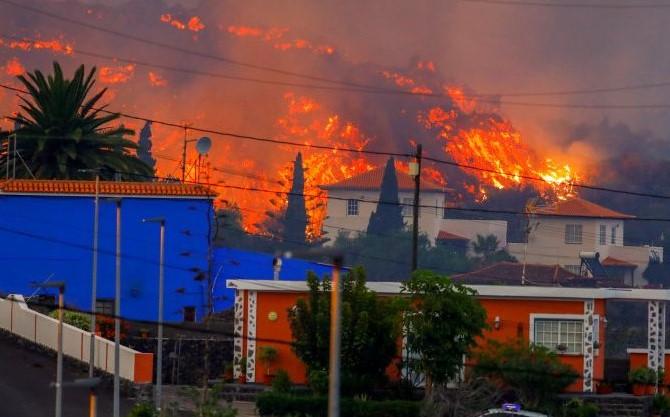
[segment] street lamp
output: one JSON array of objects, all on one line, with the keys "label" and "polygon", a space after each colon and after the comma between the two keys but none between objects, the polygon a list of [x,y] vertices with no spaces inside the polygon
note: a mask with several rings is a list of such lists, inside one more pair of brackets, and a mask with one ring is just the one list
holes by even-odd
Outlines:
[{"label": "street lamp", "polygon": [[59,293],[58,300],[58,322],[57,345],[57,363],[56,390],[55,413],[55,417],[62,417],[62,401],[63,397],[62,393],[63,383],[63,316],[64,300],[65,282],[61,281],[53,281],[33,286],[37,288],[57,288]]},{"label": "street lamp", "polygon": [[160,412],[162,405],[161,396],[162,398],[162,354],[163,344],[164,288],[164,266],[165,244],[165,217],[144,218],[142,223],[158,223],[160,226],[159,271],[158,307],[158,325],[157,348],[157,363],[156,376],[157,380],[155,396],[155,407]]},{"label": "street lamp", "polygon": [[120,335],[121,327],[120,322],[121,306],[120,302],[121,292],[121,209],[122,201],[120,197],[116,199],[116,238],[115,261],[115,305],[114,314],[115,318],[114,357],[114,382],[113,417],[120,417]]}]

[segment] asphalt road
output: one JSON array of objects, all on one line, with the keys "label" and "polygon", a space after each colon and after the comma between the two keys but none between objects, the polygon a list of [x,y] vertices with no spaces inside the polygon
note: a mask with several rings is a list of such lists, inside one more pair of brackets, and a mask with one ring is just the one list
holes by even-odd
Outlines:
[{"label": "asphalt road", "polygon": [[[55,389],[49,386],[56,376],[56,361],[55,356],[40,353],[22,346],[16,341],[10,338],[5,333],[0,333],[0,417],[53,417],[55,408]],[[88,391],[80,388],[65,388],[63,397],[63,417],[88,417]],[[110,383],[100,388],[98,406],[98,417],[112,417],[112,388]],[[76,378],[87,378],[87,371],[65,363],[64,370],[64,381],[70,381]],[[121,415],[125,416],[132,402],[124,398],[122,402]]]}]

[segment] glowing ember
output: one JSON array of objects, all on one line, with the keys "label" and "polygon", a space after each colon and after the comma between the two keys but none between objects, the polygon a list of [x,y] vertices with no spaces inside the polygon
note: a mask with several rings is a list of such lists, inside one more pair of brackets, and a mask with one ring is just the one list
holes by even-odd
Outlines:
[{"label": "glowing ember", "polygon": [[205,26],[202,21],[198,16],[193,16],[186,22],[178,19],[174,17],[169,13],[165,13],[160,16],[160,21],[170,25],[180,30],[184,30],[188,29],[189,31],[196,32],[203,30]]},{"label": "glowing ember", "polygon": [[18,58],[14,57],[14,58],[9,59],[4,67],[4,71],[7,75],[12,76],[18,76],[23,74],[26,72],[25,67],[21,63]]},{"label": "glowing ember", "polygon": [[238,37],[243,37],[256,38],[266,42],[272,42],[275,49],[285,51],[292,49],[302,49],[309,50],[315,53],[327,55],[331,55],[335,53],[335,48],[329,45],[319,44],[315,44],[308,40],[302,38],[292,39],[284,39],[288,29],[275,27],[266,29],[258,27],[236,25],[232,25],[227,28],[228,33]]},{"label": "glowing ember", "polygon": [[159,74],[150,71],[149,73],[148,71],[148,78],[151,86],[156,87],[162,87],[167,86],[167,80],[164,78]]},{"label": "glowing ember", "polygon": [[73,52],[73,48],[72,44],[66,43],[59,39],[43,40],[18,40],[4,39],[0,37],[0,47],[4,46],[11,49],[16,49],[26,51],[46,49],[55,53],[59,53],[67,55],[71,55]]},{"label": "glowing ember", "polygon": [[135,65],[131,64],[126,65],[114,67],[101,67],[99,72],[99,76],[98,78],[101,82],[109,84],[116,84],[125,83],[131,78],[134,73]]}]

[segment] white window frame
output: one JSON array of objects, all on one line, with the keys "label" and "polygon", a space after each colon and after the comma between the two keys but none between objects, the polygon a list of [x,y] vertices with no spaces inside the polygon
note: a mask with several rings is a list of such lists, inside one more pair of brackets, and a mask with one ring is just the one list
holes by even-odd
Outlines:
[{"label": "white window frame", "polygon": [[[565,224],[565,238],[564,240],[566,244],[583,244],[583,224]],[[569,230],[570,228],[574,228],[573,232],[573,236],[570,235]],[[576,231],[579,230],[579,233]]]},{"label": "white window frame", "polygon": [[413,216],[414,204],[414,199],[411,197],[403,197],[402,200],[402,216],[405,217],[411,217]]},{"label": "white window frame", "polygon": [[603,246],[607,244],[607,235],[606,237],[607,229],[607,225],[603,224],[599,224],[599,243],[602,247]]},{"label": "white window frame", "polygon": [[[538,320],[575,321],[582,321],[582,323],[586,320],[586,316],[582,314],[558,314],[530,313],[529,332],[529,340],[531,344],[535,343],[535,321]],[[599,328],[600,319],[599,315],[595,314],[593,316],[593,323],[594,341],[600,342],[600,335]],[[566,356],[584,356],[583,347],[583,339],[582,341],[582,352],[577,353],[571,352],[560,352],[553,348],[552,351],[559,355]],[[599,348],[594,348],[594,356],[599,356]],[[582,329],[584,332],[585,326],[583,325]]]},{"label": "white window frame", "polygon": [[617,227],[616,225],[611,227],[611,244],[614,245],[616,244],[616,237],[617,239],[616,233]]},{"label": "white window frame", "polygon": [[355,199],[348,199],[347,202],[346,212],[347,216],[358,216],[359,214],[359,200]]}]

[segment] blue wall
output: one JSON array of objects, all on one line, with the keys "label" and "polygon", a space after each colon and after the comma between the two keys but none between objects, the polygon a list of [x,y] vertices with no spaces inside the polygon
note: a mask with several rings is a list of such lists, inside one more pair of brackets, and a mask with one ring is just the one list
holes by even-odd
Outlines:
[{"label": "blue wall", "polygon": [[[214,252],[213,267],[212,272],[215,279],[214,290],[215,309],[219,311],[233,307],[234,303],[234,289],[226,289],[226,280],[233,279],[256,279],[269,280],[273,279],[273,270],[272,266],[273,256],[265,253],[251,252],[227,248],[216,248]],[[283,258],[279,279],[289,281],[306,281],[307,273],[311,271],[322,277],[331,273],[332,267],[319,263],[297,259],[287,259]]]},{"label": "blue wall", "polygon": [[[122,282],[121,315],[128,318],[155,321],[157,316],[159,224],[142,224],[142,218],[162,216],[166,218],[165,321],[182,321],[184,306],[196,307],[198,320],[206,310],[207,265],[209,230],[213,213],[210,201],[205,199],[153,198],[140,198],[127,195],[122,201]],[[37,282],[62,280],[66,282],[66,304],[86,311],[90,310],[93,214],[94,202],[92,197],[36,196],[4,195],[0,197],[0,294],[16,293],[30,295],[36,290],[30,285]],[[114,298],[115,202],[102,197],[100,208],[100,242],[98,282],[98,298]],[[40,290],[44,293],[52,290]]]}]

